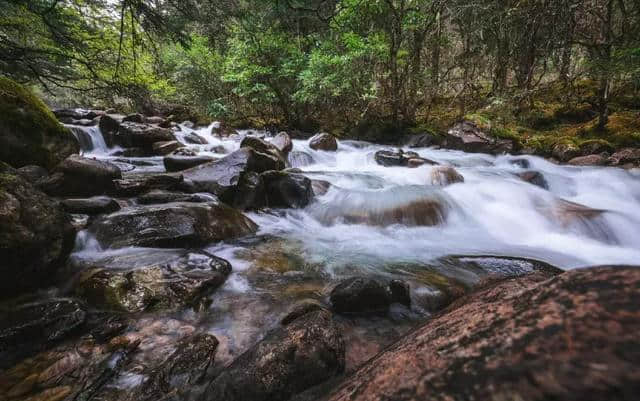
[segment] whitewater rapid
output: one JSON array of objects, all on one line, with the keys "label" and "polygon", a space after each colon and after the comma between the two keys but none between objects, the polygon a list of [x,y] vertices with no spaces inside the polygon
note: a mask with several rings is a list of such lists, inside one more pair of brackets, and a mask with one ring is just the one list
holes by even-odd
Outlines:
[{"label": "whitewater rapid", "polygon": [[[448,255],[488,255],[532,258],[566,269],[603,264],[635,264],[640,258],[640,173],[615,168],[559,166],[535,156],[495,156],[431,148],[410,149],[423,157],[455,168],[465,181],[443,187],[431,185],[431,165],[414,168],[380,166],[374,160],[374,152],[392,147],[353,141],[341,141],[337,152],[314,151],[305,140],[293,140],[293,150],[289,157],[291,166],[300,169],[308,178],[330,182],[330,190],[305,209],[281,211],[277,213],[252,212],[247,214],[261,227],[258,235],[282,238],[290,249],[312,265],[321,267],[329,274],[361,270],[388,269],[390,265],[412,263],[426,264]],[[321,217],[338,210],[400,205],[414,198],[436,199],[447,206],[448,214],[444,223],[429,227],[419,227],[396,224],[383,227],[351,223],[335,218],[329,223]],[[264,132],[246,130],[227,138],[220,138],[212,133],[214,125],[195,130],[182,126],[176,138],[198,153],[221,157],[239,148],[240,139],[246,135],[265,135]],[[554,211],[562,200],[605,211],[596,217],[567,219]],[[95,128],[86,128],[97,145],[91,151],[90,156],[122,161],[96,137]],[[542,174],[548,185],[547,190],[521,180],[516,174],[534,170]],[[163,171],[161,158],[145,158],[149,166],[137,166],[138,173]],[[234,245],[212,244],[212,249],[224,253],[233,260]],[[204,144],[189,144],[185,138],[193,133],[204,139]]]}]

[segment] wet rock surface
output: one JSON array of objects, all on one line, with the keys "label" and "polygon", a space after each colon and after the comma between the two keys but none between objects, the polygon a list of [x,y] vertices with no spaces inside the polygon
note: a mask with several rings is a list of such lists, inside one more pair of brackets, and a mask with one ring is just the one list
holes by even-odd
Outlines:
[{"label": "wet rock surface", "polygon": [[640,327],[640,314],[635,305],[640,278],[640,270],[632,267],[606,267],[571,271],[548,280],[546,275],[537,274],[487,284],[476,292],[458,301],[442,313],[376,357],[355,373],[328,400],[353,400],[482,399],[575,400],[594,399],[630,400],[638,390],[639,356],[629,350],[638,347],[637,331]]},{"label": "wet rock surface", "polygon": [[455,126],[446,133],[443,145],[444,147],[474,153],[483,153],[496,154],[512,152],[514,148],[513,141],[509,140],[499,139],[494,138],[484,132],[474,123],[470,121],[463,121]]},{"label": "wet rock surface", "polygon": [[375,161],[380,165],[387,167],[391,167],[398,166],[414,168],[423,165],[436,165],[436,162],[420,157],[416,152],[406,152],[399,148],[397,151],[389,151],[385,150],[377,151],[374,156]]},{"label": "wet rock surface", "polygon": [[177,172],[189,169],[215,160],[213,157],[207,156],[185,156],[174,154],[172,155],[166,156],[163,160],[164,165],[167,172]]},{"label": "wet rock surface", "polygon": [[344,368],[344,344],[339,329],[333,321],[330,313],[320,310],[305,314],[285,326],[281,326],[269,334],[261,341],[238,358],[233,363],[211,382],[201,400],[266,400],[287,400],[292,396],[333,377],[342,372]]},{"label": "wet rock surface", "polygon": [[111,213],[120,210],[120,205],[115,199],[104,196],[98,196],[100,197],[95,197],[83,199],[79,198],[62,200],[61,203],[64,209],[69,213],[93,215]]},{"label": "wet rock surface", "polygon": [[89,196],[106,194],[113,191],[114,185],[113,181],[122,178],[122,174],[120,168],[116,165],[109,162],[73,155],[66,159],[59,165],[55,169],[52,175],[45,179],[38,182],[38,186],[46,193],[53,196]]},{"label": "wet rock surface", "polygon": [[0,252],[2,280],[0,282],[0,298],[16,295],[28,289],[43,287],[50,284],[54,272],[63,263],[73,247],[75,232],[70,219],[58,203],[52,200],[28,182],[18,175],[17,171],[0,161]]},{"label": "wet rock surface", "polygon": [[183,176],[178,174],[148,174],[146,175],[132,175],[120,180],[114,180],[113,183],[114,188],[112,192],[115,196],[130,197],[140,195],[153,190],[159,190],[172,191],[184,189],[185,185]]},{"label": "wet rock surface", "polygon": [[387,311],[392,301],[391,293],[384,285],[375,279],[363,277],[355,277],[342,282],[331,291],[330,298],[331,303],[334,310],[339,313],[379,313]]},{"label": "wet rock surface", "polygon": [[86,312],[78,302],[68,299],[52,299],[45,301],[40,301],[0,310],[0,370],[11,366],[20,359],[40,349],[52,345],[68,336],[85,323]]},{"label": "wet rock surface", "polygon": [[309,147],[315,150],[332,151],[336,151],[338,148],[338,144],[336,139],[333,135],[326,133],[319,133],[309,139]]},{"label": "wet rock surface", "polygon": [[202,299],[207,296],[223,283],[231,272],[232,267],[227,261],[210,254],[199,252],[169,252],[153,255],[148,251],[131,255],[117,256],[90,264],[79,273],[73,292],[77,296],[83,298],[92,305],[106,309],[130,312],[138,312],[149,310],[173,309],[179,306],[199,307]]},{"label": "wet rock surface", "polygon": [[431,179],[431,184],[437,186],[444,186],[452,184],[464,182],[464,177],[457,171],[453,167],[445,166],[437,166],[432,169],[430,177]]},{"label": "wet rock surface", "polygon": [[308,205],[312,200],[314,196],[311,180],[303,175],[273,171],[261,174],[262,179],[264,183],[264,188],[266,196],[266,205],[270,207],[279,208],[302,208]]},{"label": "wet rock surface", "polygon": [[115,248],[127,246],[158,247],[174,247],[178,246],[203,245],[210,242],[231,239],[254,233],[257,228],[256,224],[236,210],[219,202],[197,203],[176,202],[167,204],[134,207],[125,209],[105,217],[94,222],[89,229],[103,246]]}]

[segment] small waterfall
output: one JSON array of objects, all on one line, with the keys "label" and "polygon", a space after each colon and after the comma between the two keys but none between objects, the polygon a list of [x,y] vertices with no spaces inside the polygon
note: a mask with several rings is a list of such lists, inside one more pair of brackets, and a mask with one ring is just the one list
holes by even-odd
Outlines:
[{"label": "small waterfall", "polygon": [[84,153],[88,153],[102,155],[109,153],[109,149],[105,141],[99,126],[85,126],[67,125],[67,128],[69,128],[78,141],[81,149]]}]

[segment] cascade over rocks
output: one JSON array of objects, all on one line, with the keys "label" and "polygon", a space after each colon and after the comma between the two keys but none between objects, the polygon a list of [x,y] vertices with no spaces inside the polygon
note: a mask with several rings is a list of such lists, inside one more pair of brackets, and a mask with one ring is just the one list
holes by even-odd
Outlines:
[{"label": "cascade over rocks", "polygon": [[122,178],[121,170],[118,166],[112,163],[83,157],[76,155],[72,155],[57,166],[52,175],[45,179],[38,182],[38,186],[46,193],[53,196],[89,196],[106,194],[112,191],[114,187],[114,180]]},{"label": "cascade over rocks", "polygon": [[160,205],[131,207],[104,217],[94,222],[88,229],[96,236],[99,243],[104,247],[117,248],[129,246],[176,248],[174,247],[204,245],[211,242],[231,239],[255,233],[258,226],[252,221],[236,210],[219,202],[197,203],[176,202]]},{"label": "cascade over rocks", "polygon": [[223,283],[231,272],[231,265],[225,260],[207,253],[183,251],[176,253],[153,250],[147,252],[124,255],[118,255],[93,263],[85,270],[80,272],[74,287],[74,294],[84,299],[92,305],[105,308],[129,312],[139,312],[147,310],[171,309],[184,305],[197,307],[200,301]]},{"label": "cascade over rocks", "polygon": [[309,147],[315,150],[332,151],[336,151],[338,147],[337,139],[332,135],[327,133],[318,133],[309,139]]},{"label": "cascade over rocks", "polygon": [[209,384],[201,401],[223,400],[228,401],[284,401],[341,373],[345,365],[345,346],[339,329],[327,310],[317,310],[304,314],[286,325],[278,327],[262,340],[239,357]]},{"label": "cascade over rocks", "polygon": [[28,90],[15,82],[0,76],[0,160],[16,168],[28,165],[38,165],[50,170],[67,157],[72,154],[80,152],[77,141],[71,132],[60,124],[45,104]]},{"label": "cascade over rocks", "polygon": [[299,151],[291,151],[288,156],[288,161],[291,167],[303,167],[314,163],[314,160],[312,156],[305,152]]},{"label": "cascade over rocks", "polygon": [[350,377],[327,399],[331,401],[420,400],[516,399],[527,400],[632,400],[640,389],[640,354],[631,351],[639,348],[640,311],[637,307],[640,268],[615,266],[573,270],[550,279],[543,272],[487,283],[475,292],[457,301],[446,310],[369,361]]},{"label": "cascade over rocks", "polygon": [[465,120],[457,124],[446,133],[443,145],[446,148],[460,150],[472,153],[487,153],[492,154],[509,153],[514,150],[514,145],[512,140],[504,139],[499,139],[493,138],[484,132],[473,122]]},{"label": "cascade over rocks", "polygon": [[18,175],[16,171],[0,161],[0,271],[2,275],[0,282],[0,298],[17,295],[26,290],[45,286],[50,284],[55,271],[72,250],[76,233],[69,217],[58,204]]}]

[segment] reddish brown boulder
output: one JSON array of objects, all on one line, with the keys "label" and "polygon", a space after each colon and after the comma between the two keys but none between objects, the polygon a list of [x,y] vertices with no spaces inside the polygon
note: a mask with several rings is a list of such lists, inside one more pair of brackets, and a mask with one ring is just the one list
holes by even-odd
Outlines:
[{"label": "reddish brown boulder", "polygon": [[596,154],[592,154],[592,155],[576,157],[568,161],[568,164],[575,166],[601,166],[607,164],[607,159],[602,155]]},{"label": "reddish brown boulder", "polygon": [[371,360],[346,381],[329,399],[333,401],[418,400],[634,400],[640,392],[640,307],[640,269],[632,267],[600,267],[567,272],[549,280],[541,273],[505,280],[485,286],[474,293],[457,301],[442,313]]}]

